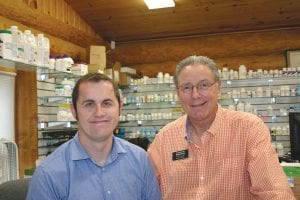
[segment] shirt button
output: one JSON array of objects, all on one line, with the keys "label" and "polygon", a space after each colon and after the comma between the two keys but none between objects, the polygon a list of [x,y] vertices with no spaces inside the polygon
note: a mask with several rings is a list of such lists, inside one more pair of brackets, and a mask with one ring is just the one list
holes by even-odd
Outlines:
[{"label": "shirt button", "polygon": [[204,177],[202,176],[199,178],[202,180],[204,180]]},{"label": "shirt button", "polygon": [[107,193],[110,194],[112,192],[108,190]]}]

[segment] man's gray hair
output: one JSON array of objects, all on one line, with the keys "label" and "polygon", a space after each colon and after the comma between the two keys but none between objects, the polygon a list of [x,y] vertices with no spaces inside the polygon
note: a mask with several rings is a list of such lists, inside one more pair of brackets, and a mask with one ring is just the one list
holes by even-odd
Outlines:
[{"label": "man's gray hair", "polygon": [[179,64],[177,65],[174,77],[174,83],[177,88],[178,86],[178,77],[180,73],[186,66],[193,65],[201,64],[202,65],[208,66],[209,68],[212,72],[215,77],[215,81],[221,80],[220,79],[220,75],[218,71],[218,69],[214,61],[206,56],[198,56],[194,55],[192,56],[186,57],[186,58],[179,62]]}]

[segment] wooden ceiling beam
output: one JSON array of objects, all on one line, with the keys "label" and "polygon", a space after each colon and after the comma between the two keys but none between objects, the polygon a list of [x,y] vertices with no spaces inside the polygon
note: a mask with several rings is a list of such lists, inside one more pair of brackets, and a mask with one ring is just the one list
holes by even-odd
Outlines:
[{"label": "wooden ceiling beam", "polygon": [[158,63],[170,61],[178,61],[189,55],[206,55],[215,59],[235,56],[242,58],[249,55],[264,56],[281,53],[283,55],[285,50],[299,48],[300,40],[300,28],[291,29],[285,29],[271,30],[252,32],[243,32],[228,34],[213,35],[185,38],[180,38],[172,40],[154,40],[126,43],[120,43],[116,42],[116,48],[108,54],[109,60],[119,61],[122,65],[127,66]]},{"label": "wooden ceiling beam", "polygon": [[20,22],[20,23],[33,28],[39,30],[48,34],[62,39],[78,45],[83,47],[87,47],[91,45],[107,45],[107,42],[103,40],[100,36],[95,34],[94,36],[89,35],[83,31],[78,29],[55,18],[48,15],[42,13],[34,9],[29,7],[24,3],[20,1],[0,1],[0,15],[9,19]]}]

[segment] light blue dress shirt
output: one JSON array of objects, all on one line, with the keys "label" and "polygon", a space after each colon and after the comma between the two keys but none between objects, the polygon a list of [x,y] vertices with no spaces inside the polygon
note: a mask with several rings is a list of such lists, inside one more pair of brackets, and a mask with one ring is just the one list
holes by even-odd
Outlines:
[{"label": "light blue dress shirt", "polygon": [[114,137],[112,151],[105,165],[103,166],[98,165],[87,153],[81,145],[79,141],[77,132],[74,138],[65,143],[47,157],[37,168],[32,178],[27,196],[27,200],[64,200],[68,199],[73,200],[147,200],[161,200],[161,195],[158,183],[154,171],[145,151],[141,148],[122,139]]}]

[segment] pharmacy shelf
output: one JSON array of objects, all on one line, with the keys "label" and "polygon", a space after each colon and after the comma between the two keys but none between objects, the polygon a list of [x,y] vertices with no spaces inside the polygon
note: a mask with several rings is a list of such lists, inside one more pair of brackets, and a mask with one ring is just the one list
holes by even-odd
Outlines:
[{"label": "pharmacy shelf", "polygon": [[126,94],[127,93],[139,93],[150,92],[154,92],[161,91],[159,92],[168,91],[172,91],[172,93],[175,89],[175,85],[172,83],[163,83],[159,84],[153,84],[135,85],[129,85],[129,86],[122,89],[122,93]]},{"label": "pharmacy shelf", "polygon": [[125,121],[120,121],[119,124],[120,127],[124,127],[139,126],[163,126],[168,123],[175,120],[176,119],[161,119],[157,120],[141,120]]},{"label": "pharmacy shelf", "polygon": [[127,110],[144,109],[152,109],[169,108],[179,108],[181,107],[179,102],[177,101],[170,101],[168,102],[158,102],[140,103],[135,103],[127,104],[123,106],[123,110]]},{"label": "pharmacy shelf", "polygon": [[46,122],[38,122],[38,128],[39,132],[41,130],[45,131],[45,130],[49,131],[54,130],[59,130],[72,129],[76,129],[77,127],[77,122],[75,121],[48,121]]},{"label": "pharmacy shelf", "polygon": [[229,80],[223,80],[222,83],[222,87],[225,88],[243,87],[247,87],[252,86],[250,87],[259,86],[272,86],[291,85],[300,84],[300,76],[292,76],[288,77],[269,77],[257,79],[249,79]]},{"label": "pharmacy shelf", "polygon": [[224,99],[220,99],[219,102],[222,105],[229,105],[238,103],[240,101],[249,103],[252,105],[259,105],[264,104],[268,105],[271,104],[290,104],[299,103],[300,101],[300,96],[277,96],[275,97],[264,97],[246,98],[238,98]]}]

